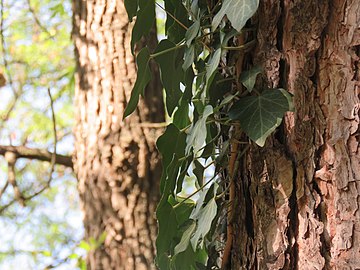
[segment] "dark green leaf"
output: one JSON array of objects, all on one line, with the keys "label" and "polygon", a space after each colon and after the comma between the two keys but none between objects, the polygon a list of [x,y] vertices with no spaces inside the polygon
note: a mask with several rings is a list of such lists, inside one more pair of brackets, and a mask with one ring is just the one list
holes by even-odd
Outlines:
[{"label": "dark green leaf", "polygon": [[207,85],[209,86],[210,82],[211,83],[210,79],[213,75],[217,69],[219,65],[221,57],[221,49],[219,48],[213,53],[210,59],[206,68],[206,75]]},{"label": "dark green leaf", "polygon": [[144,93],[144,90],[147,85],[151,79],[151,74],[150,69],[148,63],[149,63],[150,55],[149,50],[145,46],[139,53],[136,60],[137,64],[138,71],[137,74],[137,78],[132,91],[130,99],[126,107],[123,118],[125,118],[132,113],[135,109],[138,103],[139,99],[139,95]]},{"label": "dark green leaf", "polygon": [[166,253],[166,258],[170,253],[170,248],[174,238],[177,235],[178,225],[173,207],[166,201],[160,205],[158,206],[156,214],[157,215],[159,231],[158,236],[156,240],[157,256],[157,261],[161,260],[161,256]]},{"label": "dark green leaf", "polygon": [[199,187],[200,186],[204,185],[203,184],[204,170],[204,166],[202,166],[202,165],[196,158],[194,161],[194,167],[193,172],[197,179]]},{"label": "dark green leaf", "polygon": [[[173,15],[175,14],[175,5],[173,4],[173,0],[164,0],[165,8],[166,11]],[[165,32],[168,33],[169,28],[173,25],[174,21],[174,20],[171,16],[167,15],[166,17],[165,28]]]},{"label": "dark green leaf", "polygon": [[[158,45],[155,53],[160,54],[154,58],[158,63],[160,67],[161,77],[162,82],[166,92],[166,105],[169,115],[172,115],[173,111],[177,107],[179,102],[182,95],[182,91],[180,89],[180,82],[183,78],[183,71],[181,67],[176,63],[178,51],[174,43],[164,38]],[[166,53],[160,53],[168,50]]]},{"label": "dark green leaf", "polygon": [[140,8],[137,14],[137,18],[134,25],[132,33],[131,46],[132,53],[134,53],[135,44],[145,35],[147,35],[154,24],[155,20],[155,0],[139,0],[139,6]]},{"label": "dark green leaf", "polygon": [[195,54],[195,45],[191,45],[190,47],[185,48],[184,58],[184,62],[182,66],[183,70],[187,70],[192,64],[194,62]]},{"label": "dark green leaf", "polygon": [[212,24],[212,31],[214,31],[218,26],[225,15],[226,15],[229,20],[234,28],[239,32],[240,32],[249,18],[251,18],[257,9],[259,4],[259,0],[224,0],[222,4],[221,8],[218,13],[214,16]]},{"label": "dark green leaf", "polygon": [[124,4],[128,15],[129,21],[132,21],[133,17],[136,15],[138,6],[138,0],[124,0]]},{"label": "dark green leaf", "polygon": [[[178,21],[176,21],[172,19],[170,21],[166,28],[167,30],[168,39],[175,43],[177,43],[181,41],[184,37],[186,32],[186,29],[182,26],[188,27],[190,23],[188,18],[188,14],[185,8],[182,3],[182,1],[176,0],[170,0],[172,2],[172,7],[170,8],[173,8],[172,13],[171,11],[167,9],[167,11],[171,13],[176,19]],[[182,25],[178,24],[180,22]],[[169,0],[166,0],[167,3]],[[167,16],[168,18],[171,16]]]},{"label": "dark green leaf", "polygon": [[189,113],[189,106],[188,101],[182,98],[180,104],[180,105],[176,111],[175,111],[173,119],[173,123],[180,129],[182,129],[189,125],[190,124]]},{"label": "dark green leaf", "polygon": [[280,90],[276,89],[274,90],[269,90],[265,91],[258,96],[249,96],[241,99],[233,105],[229,112],[229,117],[234,120],[239,120],[242,129],[246,132],[248,136],[260,146],[263,146],[267,137],[280,125],[284,113],[289,110],[289,104],[288,100]]},{"label": "dark green leaf", "polygon": [[170,268],[163,268],[169,266],[170,261],[168,256],[172,253],[173,246],[176,244],[174,239],[178,237],[179,228],[182,224],[189,219],[189,216],[193,207],[193,203],[183,203],[177,207],[173,207],[174,202],[174,198],[170,196],[168,200],[162,200],[159,205],[156,213],[158,221],[159,231],[158,236],[156,242],[157,252],[157,256],[156,260],[159,267],[166,270]]},{"label": "dark green leaf", "polygon": [[180,171],[180,173],[177,179],[176,188],[176,194],[177,194],[182,191],[183,187],[183,183],[188,172],[188,169],[193,159],[193,155],[188,155],[186,159],[182,161]]},{"label": "dark green leaf", "polygon": [[192,94],[193,83],[195,75],[193,70],[194,69],[190,68],[186,70],[185,75],[185,90],[182,98],[188,102],[189,103],[191,102]]},{"label": "dark green leaf", "polygon": [[196,258],[197,258],[196,254],[191,247],[192,246],[188,246],[188,248],[183,252],[174,256],[172,261],[171,264],[171,270],[197,270],[196,263]]},{"label": "dark green leaf", "polygon": [[230,92],[231,88],[232,82],[231,80],[221,81],[223,79],[222,75],[218,72],[215,72],[214,78],[210,85],[209,86],[208,91],[208,95],[210,99],[209,103],[214,107],[218,106],[220,104],[218,104],[221,99],[222,101],[225,94]]},{"label": "dark green leaf", "polygon": [[[185,143],[186,139],[186,134],[182,132],[174,125],[170,124],[163,135],[161,135],[157,141],[157,146],[162,156],[163,174],[161,178],[160,189],[164,195],[165,193],[165,184],[167,180],[169,180],[168,170],[171,163],[176,163],[172,165],[179,167],[178,160],[174,161],[174,155],[178,158],[184,156]],[[169,179],[172,181],[171,186],[173,186],[177,179]],[[174,170],[175,167],[171,169]]]}]

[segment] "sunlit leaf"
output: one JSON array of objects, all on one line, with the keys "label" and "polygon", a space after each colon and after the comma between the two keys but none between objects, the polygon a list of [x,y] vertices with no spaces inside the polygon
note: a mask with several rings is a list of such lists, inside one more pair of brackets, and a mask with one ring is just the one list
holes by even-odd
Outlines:
[{"label": "sunlit leaf", "polygon": [[249,18],[251,18],[257,9],[259,4],[259,0],[224,0],[220,10],[213,19],[212,24],[212,32],[217,28],[221,21],[224,17],[226,15],[229,20],[234,28],[235,28],[239,33],[244,26]]},{"label": "sunlit leaf", "polygon": [[174,255],[175,255],[182,252],[186,250],[190,242],[190,239],[196,227],[196,224],[193,220],[188,227],[184,232],[180,241],[177,245],[174,250]]},{"label": "sunlit leaf", "polygon": [[207,105],[205,108],[202,116],[195,124],[191,129],[189,134],[186,139],[186,153],[189,153],[192,148],[195,154],[196,155],[200,155],[202,154],[197,152],[204,146],[202,145],[204,145],[207,133],[206,124],[207,118],[213,113],[213,109],[211,105]]},{"label": "sunlit leaf", "polygon": [[199,32],[200,28],[200,21],[195,21],[188,29],[186,32],[185,36],[186,44],[189,47],[194,39],[196,38]]},{"label": "sunlit leaf", "polygon": [[217,205],[214,197],[206,204],[206,206],[200,210],[196,217],[197,222],[197,226],[194,234],[190,241],[194,250],[196,250],[198,246],[198,244],[201,249],[203,247],[204,239],[204,238],[208,233],[210,230],[212,222],[214,219],[216,215],[217,211]]}]

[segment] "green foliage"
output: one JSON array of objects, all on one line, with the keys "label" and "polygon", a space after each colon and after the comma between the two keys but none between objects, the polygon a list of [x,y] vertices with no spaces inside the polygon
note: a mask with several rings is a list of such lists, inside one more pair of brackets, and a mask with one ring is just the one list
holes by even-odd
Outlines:
[{"label": "green foliage", "polygon": [[[248,0],[225,0],[214,6],[209,6],[212,1],[194,0],[164,0],[164,9],[167,14],[165,25],[166,39],[162,40],[154,52],[141,50],[138,55],[138,79],[135,84],[131,98],[125,112],[125,117],[134,110],[149,80],[149,61],[155,60],[159,66],[163,85],[165,89],[167,110],[173,121],[158,140],[157,145],[163,159],[163,173],[160,181],[161,197],[156,213],[159,225],[159,234],[156,242],[157,252],[156,263],[160,269],[206,269],[209,259],[220,255],[216,253],[216,236],[220,233],[217,226],[223,223],[219,214],[226,203],[221,195],[226,192],[226,179],[221,179],[221,173],[227,170],[229,149],[232,138],[228,139],[230,126],[237,125],[253,141],[260,146],[264,145],[268,136],[280,125],[284,113],[292,108],[291,96],[284,89],[265,89],[259,77],[262,72],[262,68],[256,66],[238,74],[236,64],[238,54],[244,54],[249,45],[254,43],[250,38],[254,36],[251,32],[254,27],[246,28],[249,20],[257,10],[260,1]],[[136,15],[138,21],[150,21],[151,14],[144,16],[140,2],[135,11],[132,3],[126,1],[129,19]],[[134,43],[149,32],[149,23],[140,28],[134,27],[133,31]],[[243,39],[249,44],[238,44]],[[250,32],[245,37],[244,32]]]},{"label": "green foliage", "polygon": [[243,28],[248,20],[253,16],[257,9],[259,4],[259,0],[224,0],[220,10],[214,17],[212,23],[212,30],[214,31],[219,25],[224,16],[226,15],[228,19],[231,23],[234,29],[236,29],[239,33]]},{"label": "green foliage", "polygon": [[[1,48],[1,72],[6,77],[7,85],[1,89],[0,122],[0,145],[23,145],[29,147],[53,150],[54,138],[50,102],[46,89],[51,88],[57,121],[58,144],[57,151],[69,155],[72,151],[73,100],[74,86],[73,76],[75,67],[71,37],[71,0],[24,0],[10,1],[2,0],[3,24]],[[0,269],[44,269],[49,265],[60,266],[72,263],[66,257],[71,253],[76,251],[77,242],[82,236],[81,218],[77,218],[79,212],[75,178],[71,171],[60,166],[55,168],[51,185],[40,194],[28,200],[24,209],[15,201],[11,185],[5,188],[7,165],[0,170],[2,192],[0,207],[1,211],[0,226],[6,233],[1,239]],[[24,197],[30,197],[47,185],[49,174],[49,163],[19,159],[16,163],[16,182]],[[2,158],[0,164],[6,164]],[[76,269],[74,264],[72,269]]]}]

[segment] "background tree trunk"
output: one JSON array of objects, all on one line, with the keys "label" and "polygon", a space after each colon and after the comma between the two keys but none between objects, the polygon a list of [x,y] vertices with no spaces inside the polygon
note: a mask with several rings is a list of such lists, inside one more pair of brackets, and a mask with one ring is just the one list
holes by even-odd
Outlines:
[{"label": "background tree trunk", "polygon": [[[140,102],[139,109],[130,117],[122,121],[124,109],[129,98],[136,74],[134,58],[130,51],[130,42],[131,26],[121,0],[112,0],[106,1],[96,0],[90,1],[74,0],[74,27],[73,32],[77,62],[75,104],[76,108],[75,143],[75,151],[74,166],[79,182],[78,186],[83,207],[86,239],[98,239],[104,231],[107,237],[101,246],[91,251],[88,256],[88,269],[98,270],[123,269],[153,269],[156,223],[154,215],[159,192],[158,183],[160,178],[159,157],[155,147],[155,141],[158,135],[157,130],[147,127],[146,122],[164,122],[164,114],[161,86],[158,77],[158,71],[154,70],[153,79],[146,91],[146,97]],[[150,48],[156,45],[156,32],[151,33]]]},{"label": "background tree trunk", "polygon": [[356,0],[348,1],[337,0],[329,1],[297,0],[293,1],[285,0],[279,1],[265,0],[260,2],[257,20],[259,27],[257,35],[258,43],[254,56],[256,64],[264,65],[268,87],[284,87],[294,94],[295,112],[287,114],[284,124],[262,149],[254,146],[242,161],[238,174],[235,222],[236,235],[233,242],[232,269],[360,269],[360,218],[359,205],[360,183],[359,131],[360,29],[360,2]]}]

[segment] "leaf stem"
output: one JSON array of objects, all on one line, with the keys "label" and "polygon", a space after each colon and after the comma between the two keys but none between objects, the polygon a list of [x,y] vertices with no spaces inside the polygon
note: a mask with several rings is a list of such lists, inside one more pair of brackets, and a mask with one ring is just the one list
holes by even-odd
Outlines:
[{"label": "leaf stem", "polygon": [[156,2],[155,4],[161,9],[175,21],[182,27],[186,30],[189,28],[187,27],[181,22],[172,14],[169,12],[163,7],[158,3]]},{"label": "leaf stem", "polygon": [[177,45],[174,47],[169,48],[164,50],[150,55],[150,59],[152,59],[162,55],[173,51],[181,48],[187,45],[185,44],[180,44],[182,45]]},{"label": "leaf stem", "polygon": [[232,47],[226,46],[222,46],[222,49],[229,50],[244,50],[252,46],[256,43],[256,40],[255,39],[245,44],[238,46]]}]

